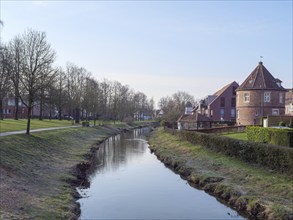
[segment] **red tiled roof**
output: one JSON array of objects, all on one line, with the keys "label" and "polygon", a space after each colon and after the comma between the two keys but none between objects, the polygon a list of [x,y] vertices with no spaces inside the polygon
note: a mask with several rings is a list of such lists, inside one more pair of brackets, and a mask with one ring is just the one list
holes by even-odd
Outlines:
[{"label": "red tiled roof", "polygon": [[236,91],[247,90],[257,90],[261,89],[278,90],[285,90],[283,87],[278,85],[277,83],[282,81],[278,80],[280,79],[275,79],[272,75],[265,67],[261,61],[258,65],[252,72],[238,88]]}]

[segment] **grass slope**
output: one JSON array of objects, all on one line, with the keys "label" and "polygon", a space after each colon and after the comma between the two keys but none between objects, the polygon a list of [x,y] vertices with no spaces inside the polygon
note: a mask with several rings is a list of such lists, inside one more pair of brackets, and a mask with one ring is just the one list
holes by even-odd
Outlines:
[{"label": "grass slope", "polygon": [[178,172],[184,175],[192,182],[209,192],[224,200],[229,204],[239,210],[241,209],[247,213],[253,214],[260,219],[264,218],[283,219],[293,219],[293,174],[290,176],[283,175],[262,169],[252,164],[247,164],[236,159],[204,149],[200,146],[196,146],[186,141],[180,141],[177,137],[163,131],[163,129],[159,129],[150,136],[150,147],[162,161],[174,168]]},{"label": "grass slope", "polygon": [[101,140],[117,131],[117,129],[112,129],[104,127],[96,128],[76,128],[35,133],[29,136],[25,135],[17,135],[2,137],[0,139],[0,219],[68,219],[75,218],[73,211],[75,207],[75,200],[73,196],[75,192],[74,188],[70,185],[70,181],[75,179],[73,170],[78,163],[86,160],[85,155],[89,153],[91,147]]}]

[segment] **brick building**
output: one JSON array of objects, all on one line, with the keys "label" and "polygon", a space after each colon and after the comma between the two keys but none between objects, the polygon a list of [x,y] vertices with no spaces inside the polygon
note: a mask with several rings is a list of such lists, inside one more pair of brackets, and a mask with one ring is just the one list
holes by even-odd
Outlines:
[{"label": "brick building", "polygon": [[[10,97],[5,99],[4,98],[3,107],[2,111],[3,109],[4,118],[11,118],[11,119],[15,117],[16,107],[15,103],[15,99],[14,97]],[[27,116],[27,109],[21,101],[19,99],[18,108],[18,116],[21,120],[21,118],[26,118]]]},{"label": "brick building", "polygon": [[185,110],[184,114],[180,116],[180,117],[177,121],[178,130],[193,130],[200,129],[211,128],[212,123],[212,119],[199,113],[194,110],[192,105],[191,102],[187,102],[185,106]]},{"label": "brick building", "polygon": [[201,114],[208,117],[214,121],[215,122],[220,121],[224,121],[235,122],[236,120],[236,90],[239,86],[235,81],[225,86],[216,92],[212,95],[207,96],[205,99],[201,100],[199,105],[196,111]]},{"label": "brick building", "polygon": [[259,62],[259,64],[238,88],[236,89],[237,97],[236,109],[237,113],[237,123],[243,125],[251,125],[260,124],[260,119],[265,116],[272,115],[285,115],[285,94],[286,90],[281,85],[281,81],[273,77],[270,72],[266,69],[262,62]]},{"label": "brick building", "polygon": [[285,97],[285,115],[293,116],[293,88],[291,89],[290,89],[286,92]]}]

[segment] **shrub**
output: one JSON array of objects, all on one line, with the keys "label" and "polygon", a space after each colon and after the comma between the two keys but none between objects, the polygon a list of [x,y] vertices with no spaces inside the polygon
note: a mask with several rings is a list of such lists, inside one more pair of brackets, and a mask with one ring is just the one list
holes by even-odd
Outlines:
[{"label": "shrub", "polygon": [[277,124],[280,126],[285,126],[286,125],[285,122],[281,121]]},{"label": "shrub", "polygon": [[246,129],[248,140],[256,142],[267,143],[283,146],[293,147],[293,131],[292,129],[288,129],[268,128],[252,126],[247,126]]},{"label": "shrub", "polygon": [[[229,156],[237,158],[243,161],[251,163],[255,163],[269,168],[275,170],[286,173],[293,174],[293,148],[255,142],[233,139],[228,137],[220,136],[213,134],[207,134],[198,132],[190,131],[181,131],[176,133],[180,138],[188,141],[193,144],[197,144],[216,152],[220,152]],[[172,130],[168,131],[168,132],[172,133]]]}]

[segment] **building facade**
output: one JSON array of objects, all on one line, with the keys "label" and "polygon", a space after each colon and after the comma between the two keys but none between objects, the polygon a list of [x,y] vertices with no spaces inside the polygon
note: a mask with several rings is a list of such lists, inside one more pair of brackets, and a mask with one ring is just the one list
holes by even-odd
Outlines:
[{"label": "building facade", "polygon": [[197,110],[199,113],[210,118],[211,119],[215,122],[225,121],[234,122],[236,121],[236,89],[240,86],[234,81],[213,94],[206,97],[205,99],[201,100]]},{"label": "building facade", "polygon": [[293,116],[293,88],[291,89],[290,89],[286,92],[285,97],[285,115]]},{"label": "building facade", "polygon": [[285,115],[285,95],[286,89],[283,88],[279,79],[274,78],[270,72],[266,69],[262,62],[259,62],[259,64],[238,88],[236,91],[237,97],[236,109],[237,119],[237,124],[246,125],[257,125],[261,123],[261,118],[270,115]]},{"label": "building facade", "polygon": [[[5,99],[4,98],[3,111],[4,118],[11,118],[9,119],[15,118],[16,110],[15,98],[14,97],[10,97]],[[26,118],[27,116],[27,109],[25,105],[19,99],[18,108],[18,118]]]}]

